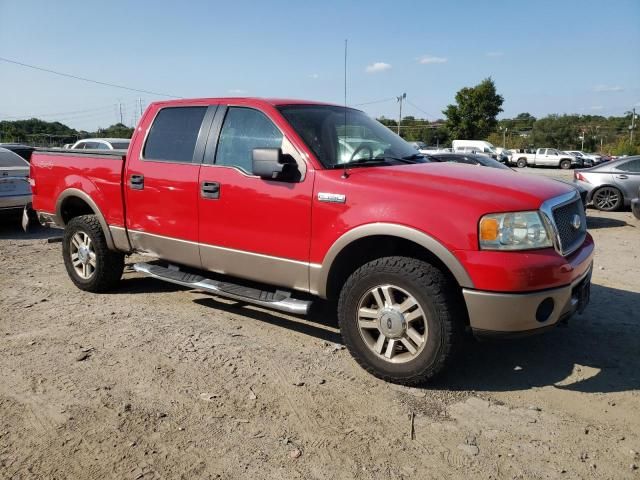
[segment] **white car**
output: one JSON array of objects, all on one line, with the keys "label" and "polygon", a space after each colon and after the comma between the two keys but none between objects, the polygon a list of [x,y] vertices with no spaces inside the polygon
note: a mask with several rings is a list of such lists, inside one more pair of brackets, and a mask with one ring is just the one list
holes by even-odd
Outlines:
[{"label": "white car", "polygon": [[454,152],[467,153],[479,153],[487,155],[494,159],[498,159],[498,153],[495,147],[490,143],[486,141],[474,140],[453,140],[452,145]]},{"label": "white car", "polygon": [[78,141],[69,148],[76,150],[80,149],[103,150],[127,150],[130,143],[130,139],[120,138],[86,138]]},{"label": "white car", "polygon": [[0,212],[10,212],[23,210],[31,201],[32,196],[28,177],[29,177],[30,166],[28,162],[20,156],[13,152],[4,148],[0,148]]}]

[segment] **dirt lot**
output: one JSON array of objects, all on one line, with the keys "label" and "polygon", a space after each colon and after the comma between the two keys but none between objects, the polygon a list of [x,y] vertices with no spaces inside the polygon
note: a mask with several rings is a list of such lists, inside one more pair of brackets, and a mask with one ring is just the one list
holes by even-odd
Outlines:
[{"label": "dirt lot", "polygon": [[435,385],[416,390],[387,384],[364,373],[341,346],[332,312],[319,309],[308,320],[237,304],[139,276],[127,268],[121,287],[111,294],[95,295],[79,291],[69,282],[62,263],[59,243],[48,244],[44,239],[56,232],[41,230],[27,235],[4,219],[0,230],[0,478],[249,478],[253,479],[326,478],[388,479],[462,478],[640,478],[640,224],[628,211],[605,215],[589,209],[589,225],[597,243],[591,307],[583,315],[545,335],[503,343],[471,343],[455,368]]}]

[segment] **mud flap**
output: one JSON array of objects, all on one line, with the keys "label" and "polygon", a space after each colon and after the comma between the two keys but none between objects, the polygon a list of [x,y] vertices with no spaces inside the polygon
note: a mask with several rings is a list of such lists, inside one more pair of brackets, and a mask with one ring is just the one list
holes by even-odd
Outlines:
[{"label": "mud flap", "polygon": [[29,227],[31,218],[30,217],[30,213],[29,213],[31,206],[32,205],[28,204],[24,207],[22,214],[22,222],[21,222],[24,232],[28,232]]}]

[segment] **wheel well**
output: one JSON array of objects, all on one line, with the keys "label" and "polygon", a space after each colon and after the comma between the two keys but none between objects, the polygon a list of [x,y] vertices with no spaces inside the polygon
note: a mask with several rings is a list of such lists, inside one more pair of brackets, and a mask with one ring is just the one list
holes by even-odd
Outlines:
[{"label": "wheel well", "polygon": [[451,272],[441,260],[429,250],[418,244],[400,237],[379,235],[360,238],[346,246],[335,258],[328,275],[327,282],[327,298],[331,300],[337,300],[341,287],[352,273],[361,266],[377,258],[397,255],[419,259],[437,267],[450,278],[454,285],[459,285]]},{"label": "wheel well", "polygon": [[71,196],[64,199],[61,205],[60,212],[60,216],[65,225],[72,219],[78,216],[89,214],[96,214],[87,202],[78,197]]}]

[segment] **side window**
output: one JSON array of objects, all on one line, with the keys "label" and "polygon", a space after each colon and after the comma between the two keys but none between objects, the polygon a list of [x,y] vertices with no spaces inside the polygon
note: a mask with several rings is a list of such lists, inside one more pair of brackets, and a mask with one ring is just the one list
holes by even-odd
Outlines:
[{"label": "side window", "polygon": [[633,173],[640,173],[640,159],[638,159],[634,160],[628,161],[619,165],[617,169],[621,171],[623,171]]},{"label": "side window", "polygon": [[207,107],[203,106],[196,107],[175,107],[165,108],[159,111],[150,129],[143,151],[143,159],[150,160],[189,163],[193,162],[193,156],[199,132]]},{"label": "side window", "polygon": [[109,150],[109,148],[107,144],[100,142],[96,142],[97,144],[97,148],[100,150]]},{"label": "side window", "polygon": [[282,148],[283,136],[276,126],[262,113],[254,109],[238,107],[230,107],[227,112],[220,135],[215,161],[216,165],[234,166],[248,173],[252,173],[252,149],[257,148]]}]

